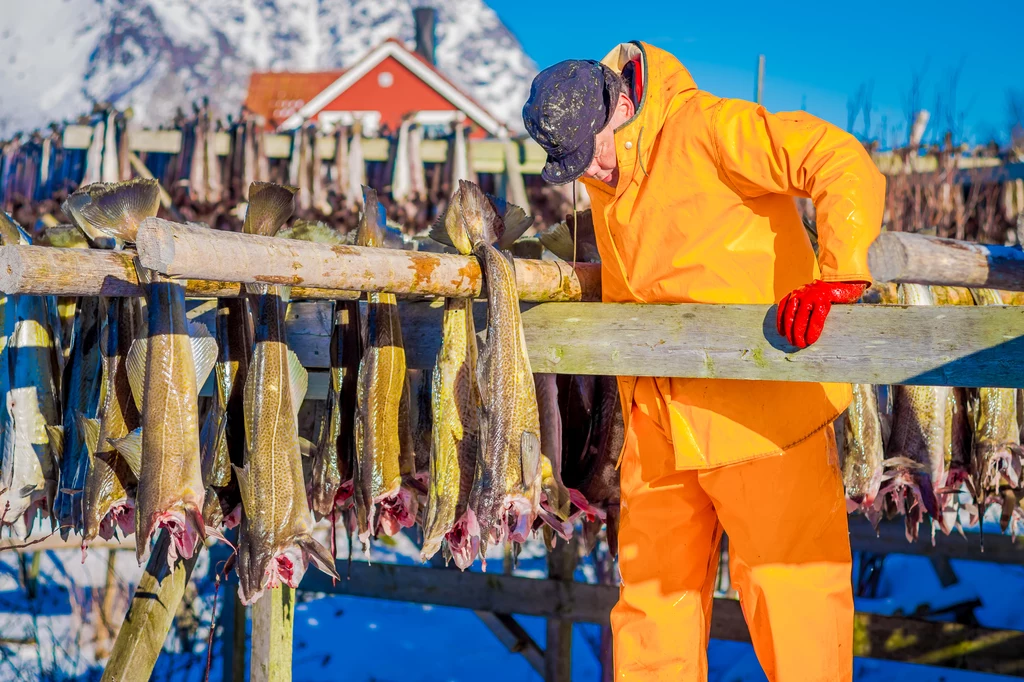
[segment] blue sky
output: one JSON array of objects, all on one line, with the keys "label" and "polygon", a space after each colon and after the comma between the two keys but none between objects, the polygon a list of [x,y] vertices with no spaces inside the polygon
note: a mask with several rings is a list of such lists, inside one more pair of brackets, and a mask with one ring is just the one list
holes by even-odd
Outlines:
[{"label": "blue sky", "polygon": [[[914,73],[922,73],[922,107],[932,112],[929,134],[941,134],[951,117],[935,112],[937,95],[943,96],[942,110],[948,111],[950,74],[960,69],[955,105],[963,138],[971,142],[1008,139],[1009,122],[1008,91],[1024,92],[1024,0],[969,1],[812,3],[720,2],[677,2],[588,0],[580,3],[528,0],[488,0],[540,68],[568,58],[600,58],[618,42],[640,39],[672,52],[686,65],[701,88],[721,96],[753,99],[758,54],[766,55],[765,106],[774,111],[804,108],[846,129],[848,99],[863,86],[873,82],[871,136],[879,137],[883,115],[889,130],[886,138],[906,139],[905,101]],[[859,115],[853,131],[862,135],[865,120]]]}]

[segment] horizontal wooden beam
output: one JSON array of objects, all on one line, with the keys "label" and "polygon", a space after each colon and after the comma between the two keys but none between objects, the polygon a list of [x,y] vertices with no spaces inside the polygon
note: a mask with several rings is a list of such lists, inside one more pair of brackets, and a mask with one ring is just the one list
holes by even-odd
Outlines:
[{"label": "horizontal wooden beam", "polygon": [[[775,331],[775,307],[766,305],[553,303],[523,307],[522,319],[533,372],[552,373],[658,376],[852,383],[1024,388],[1024,306],[956,306],[834,305],[819,342],[801,351],[789,346]],[[415,368],[431,368],[440,344],[442,308],[439,302],[399,302],[408,366]],[[288,326],[290,340],[304,365],[314,369],[326,368],[330,318],[324,303],[292,303]],[[477,329],[484,329],[487,307],[480,301],[474,308]]]},{"label": "horizontal wooden beam", "polygon": [[955,532],[948,536],[937,533],[933,543],[929,533],[922,533],[917,542],[908,542],[905,535],[905,526],[902,520],[881,523],[876,533],[864,516],[850,516],[849,523],[851,546],[853,550],[881,554],[904,554],[1013,565],[1024,565],[1024,543],[1016,541],[1011,536],[997,533],[985,533],[983,537],[976,532],[967,533],[965,537]]},{"label": "horizontal wooden beam", "polygon": [[[181,152],[182,134],[181,130],[168,130],[132,129],[128,136],[130,151],[138,153],[156,153],[175,154]],[[484,173],[503,173],[505,169],[503,140],[467,140],[471,170]],[[547,157],[541,147],[530,138],[514,141],[520,148],[523,159],[519,169],[526,174],[539,174]],[[263,145],[267,157],[273,159],[286,159],[291,157],[294,137],[290,134],[263,133]],[[64,128],[63,147],[69,149],[87,149],[91,143],[93,127],[80,125],[69,125]],[[444,139],[424,139],[421,144],[420,158],[426,163],[442,163],[447,162],[449,141]],[[364,161],[385,161],[389,159],[391,140],[387,138],[363,138],[362,142]],[[316,143],[319,158],[325,162],[333,161],[336,148],[333,134],[317,136]],[[220,130],[214,134],[214,152],[225,157],[231,149],[231,135]]]},{"label": "horizontal wooden beam", "polygon": [[[489,573],[463,572],[434,568],[353,562],[350,577],[331,584],[330,577],[318,571],[307,571],[299,589],[304,591],[426,604],[602,624],[608,624],[610,611],[618,599],[619,591],[617,586],[535,579]],[[855,655],[886,660],[911,662],[989,672],[1005,669],[1006,674],[1021,674],[1020,670],[1006,670],[1020,659],[1020,647],[1024,646],[1024,633],[1010,630],[997,630],[899,617],[856,614]],[[710,637],[722,640],[750,642],[749,634],[738,600],[715,598]],[[339,565],[339,573],[346,576],[349,567]]]},{"label": "horizontal wooden beam", "polygon": [[[133,251],[112,251],[96,249],[62,248],[22,245],[0,246],[0,292],[7,294],[22,294],[80,296],[143,296],[143,291],[139,284],[133,261],[135,255]],[[192,279],[186,282],[186,296],[198,298],[239,297],[245,291],[240,283]],[[319,300],[356,300],[359,296],[358,292],[297,287],[292,291],[295,298]]]},{"label": "horizontal wooden beam", "polygon": [[878,281],[989,288],[1024,292],[1024,252],[1020,248],[981,244],[902,232],[885,232],[878,237],[869,250],[869,266],[873,277]]},{"label": "horizontal wooden beam", "polygon": [[[334,289],[461,297],[481,296],[483,281],[478,259],[468,256],[343,245],[332,245],[224,231],[148,218],[139,229],[137,247],[142,265],[173,277],[276,284]],[[520,298],[525,301],[597,300],[600,296],[600,265],[583,263],[573,266],[562,261],[517,259],[515,265]]]}]

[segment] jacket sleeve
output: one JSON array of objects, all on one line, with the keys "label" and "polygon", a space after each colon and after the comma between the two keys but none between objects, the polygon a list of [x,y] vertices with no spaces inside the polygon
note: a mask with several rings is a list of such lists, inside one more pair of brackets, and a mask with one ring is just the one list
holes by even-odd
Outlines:
[{"label": "jacket sleeve", "polygon": [[826,281],[872,281],[867,261],[868,248],[880,232],[885,196],[885,180],[860,142],[837,127],[804,112],[769,113],[762,106],[740,100],[722,99],[714,110],[711,119],[711,134],[717,162],[726,180],[742,197],[753,198],[770,193],[781,193],[810,198],[815,205],[821,277]]}]

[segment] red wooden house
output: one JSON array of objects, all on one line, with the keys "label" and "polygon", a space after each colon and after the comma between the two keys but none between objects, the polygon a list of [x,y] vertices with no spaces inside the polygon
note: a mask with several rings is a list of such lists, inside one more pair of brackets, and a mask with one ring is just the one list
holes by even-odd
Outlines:
[{"label": "red wooden house", "polygon": [[252,74],[245,106],[266,120],[268,127],[280,130],[294,129],[307,121],[345,125],[361,121],[365,135],[372,136],[383,128],[395,133],[405,117],[413,113],[415,121],[424,125],[446,126],[456,121],[464,121],[470,125],[470,137],[502,136],[506,127],[497,117],[454,85],[433,63],[433,17],[424,18],[417,12],[417,51],[411,51],[398,39],[389,39],[370,51],[345,70],[304,73],[288,72],[265,72]]}]

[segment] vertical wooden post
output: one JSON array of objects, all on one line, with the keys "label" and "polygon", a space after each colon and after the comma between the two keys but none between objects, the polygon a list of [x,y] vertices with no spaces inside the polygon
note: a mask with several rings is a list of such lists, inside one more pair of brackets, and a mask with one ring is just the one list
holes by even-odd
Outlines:
[{"label": "vertical wooden post", "polygon": [[[244,682],[245,676],[247,641],[246,625],[247,621],[247,609],[241,602],[237,594],[238,584],[237,572],[233,569],[228,572],[221,587],[222,593],[221,598],[223,606],[219,615],[221,647],[222,682]],[[226,560],[231,553],[223,550],[213,562],[214,570],[219,570],[221,560]],[[237,529],[228,532],[228,539],[237,546]]]},{"label": "vertical wooden post", "polygon": [[765,56],[759,54],[755,94],[755,102],[762,105],[763,89],[765,74]]},{"label": "vertical wooden post", "polygon": [[[601,623],[599,647],[600,682],[612,682],[614,678],[613,640],[610,622]],[[595,553],[595,565],[598,584],[609,585],[619,584],[618,573],[614,557],[610,551],[604,552],[599,549]]]},{"label": "vertical wooden post", "polygon": [[294,591],[285,585],[280,588],[267,590],[253,606],[252,614],[253,620],[250,667],[250,682],[290,682],[292,673],[292,645],[294,614]]},{"label": "vertical wooden post", "polygon": [[[547,622],[545,657],[545,682],[571,682],[571,652],[573,629],[571,620],[549,618]],[[567,542],[559,540],[556,545],[548,554],[548,578],[553,581],[572,582],[578,557],[576,537]]]},{"label": "vertical wooden post", "polygon": [[519,160],[520,148],[518,144],[510,139],[504,140],[506,170],[505,175],[507,180],[505,197],[508,202],[515,204],[526,209],[528,208],[528,201],[523,177]]},{"label": "vertical wooden post", "polygon": [[170,628],[187,584],[203,546],[199,544],[191,559],[176,561],[172,569],[167,566],[167,553],[170,542],[169,534],[163,531],[150,557],[143,575],[134,593],[125,619],[119,631],[101,681],[131,682],[149,680]]}]

